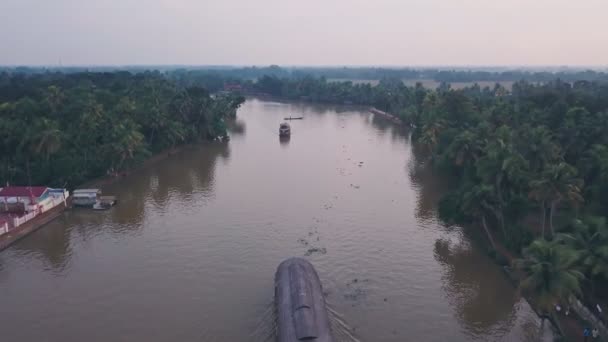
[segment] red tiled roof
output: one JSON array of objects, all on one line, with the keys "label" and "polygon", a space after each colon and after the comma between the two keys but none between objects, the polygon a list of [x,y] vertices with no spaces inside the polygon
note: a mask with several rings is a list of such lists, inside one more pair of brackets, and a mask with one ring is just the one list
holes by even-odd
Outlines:
[{"label": "red tiled roof", "polygon": [[47,187],[28,187],[10,186],[6,187],[0,191],[0,197],[29,197],[30,195],[34,197],[40,197],[47,189]]}]

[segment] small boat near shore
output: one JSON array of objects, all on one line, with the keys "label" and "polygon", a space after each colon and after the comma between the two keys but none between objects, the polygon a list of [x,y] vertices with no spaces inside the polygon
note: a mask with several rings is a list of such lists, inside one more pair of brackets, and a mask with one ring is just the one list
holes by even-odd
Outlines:
[{"label": "small boat near shore", "polygon": [[78,189],[73,191],[72,196],[72,202],[73,206],[87,207],[91,207],[97,203],[98,198],[101,194],[101,189]]},{"label": "small boat near shore", "polygon": [[302,117],[285,117],[284,120],[301,120],[304,118]]},{"label": "small boat near shore", "polygon": [[281,123],[279,129],[279,136],[282,137],[289,137],[291,134],[291,129],[289,124],[287,123]]},{"label": "small boat near shore", "polygon": [[115,205],[117,201],[115,196],[102,196],[102,193],[100,189],[78,189],[73,192],[72,201],[73,206],[93,208],[95,210],[103,210],[108,209]]},{"label": "small boat near shore", "polygon": [[116,197],[114,196],[100,196],[96,203],[93,205],[93,209],[96,210],[105,210],[109,209],[116,204]]}]

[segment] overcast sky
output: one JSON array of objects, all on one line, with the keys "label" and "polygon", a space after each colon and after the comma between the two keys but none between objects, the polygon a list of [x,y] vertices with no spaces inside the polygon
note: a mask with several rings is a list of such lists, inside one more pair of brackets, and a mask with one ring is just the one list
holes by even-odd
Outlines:
[{"label": "overcast sky", "polygon": [[0,64],[75,65],[179,64],[299,65],[608,65],[608,0],[215,0],[0,0]]}]

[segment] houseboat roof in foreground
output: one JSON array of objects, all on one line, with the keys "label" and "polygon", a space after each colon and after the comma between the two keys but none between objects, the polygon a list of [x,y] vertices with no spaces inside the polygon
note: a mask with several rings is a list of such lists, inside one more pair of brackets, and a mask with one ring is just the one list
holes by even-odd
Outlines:
[{"label": "houseboat roof in foreground", "polygon": [[0,197],[27,197],[31,196],[35,197],[39,197],[49,188],[40,186],[31,187],[19,186],[10,186],[3,188],[0,192]]}]

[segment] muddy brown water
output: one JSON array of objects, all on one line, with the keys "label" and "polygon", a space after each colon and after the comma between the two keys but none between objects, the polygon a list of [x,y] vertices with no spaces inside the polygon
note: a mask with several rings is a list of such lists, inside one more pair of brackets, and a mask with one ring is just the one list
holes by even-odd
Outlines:
[{"label": "muddy brown water", "polygon": [[[249,100],[239,110],[231,141],[191,148],[103,188],[105,193],[117,195],[120,204],[108,211],[72,210],[0,254],[0,340],[7,341],[245,341],[272,340],[272,316],[273,276],[278,263],[289,256],[307,257],[318,269],[341,340],[378,341],[536,341],[540,322],[527,303],[521,299],[501,271],[457,228],[447,228],[436,218],[436,204],[442,190],[441,181],[425,168],[405,129],[362,109]],[[292,137],[287,141],[277,137],[279,123],[288,115],[305,116],[304,120],[292,122]]]}]

